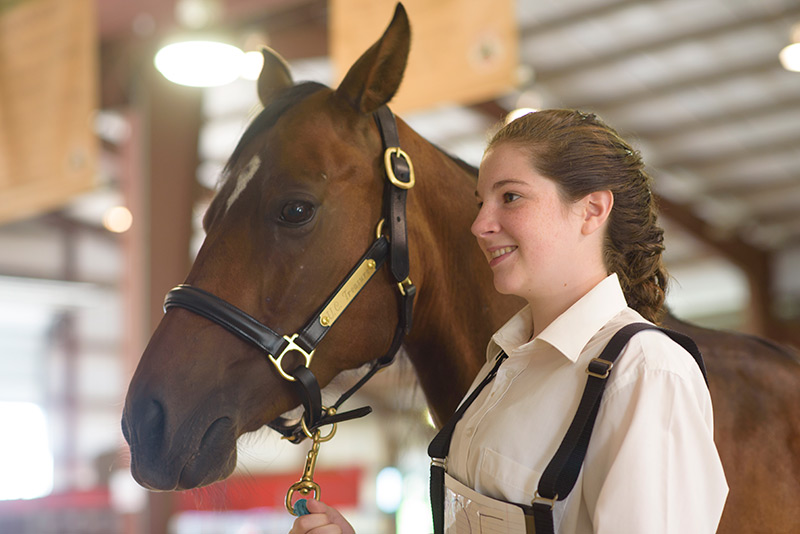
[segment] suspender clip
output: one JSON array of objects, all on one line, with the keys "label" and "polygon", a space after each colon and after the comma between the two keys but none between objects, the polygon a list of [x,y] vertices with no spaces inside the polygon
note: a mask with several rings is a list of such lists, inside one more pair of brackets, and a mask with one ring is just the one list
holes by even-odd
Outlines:
[{"label": "suspender clip", "polygon": [[613,362],[599,358],[593,358],[590,362],[585,372],[591,376],[604,380],[607,379],[614,364]]}]

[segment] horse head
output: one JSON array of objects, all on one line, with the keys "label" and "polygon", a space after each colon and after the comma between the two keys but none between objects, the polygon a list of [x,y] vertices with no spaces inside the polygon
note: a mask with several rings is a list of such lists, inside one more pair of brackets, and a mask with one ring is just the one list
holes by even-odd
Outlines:
[{"label": "horse head", "polygon": [[[410,31],[406,13],[400,5],[383,36],[353,65],[336,91],[314,83],[294,85],[285,61],[269,50],[264,51],[264,64],[257,87],[264,109],[251,123],[225,167],[222,185],[204,217],[206,237],[185,283],[226,301],[279,333],[298,332],[356,263],[374,239],[381,212],[383,153],[371,114],[390,100],[400,85],[408,54]],[[236,438],[271,421],[299,404],[297,389],[283,377],[258,348],[211,321],[182,307],[168,309],[146,348],[130,384],[123,416],[123,431],[131,449],[133,476],[142,484],[155,490],[185,489],[204,485],[229,476],[236,464]],[[323,387],[342,370],[356,368],[382,353],[391,342],[398,317],[395,293],[398,288],[382,268],[338,319],[308,367]],[[296,362],[283,362],[283,368],[289,370]]]}]

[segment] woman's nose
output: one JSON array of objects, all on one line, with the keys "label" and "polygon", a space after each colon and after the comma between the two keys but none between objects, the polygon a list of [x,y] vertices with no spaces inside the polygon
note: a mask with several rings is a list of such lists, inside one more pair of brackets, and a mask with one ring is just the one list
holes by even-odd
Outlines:
[{"label": "woman's nose", "polygon": [[471,233],[477,238],[487,235],[493,231],[495,225],[492,221],[491,213],[487,206],[484,204],[480,209],[471,227]]}]

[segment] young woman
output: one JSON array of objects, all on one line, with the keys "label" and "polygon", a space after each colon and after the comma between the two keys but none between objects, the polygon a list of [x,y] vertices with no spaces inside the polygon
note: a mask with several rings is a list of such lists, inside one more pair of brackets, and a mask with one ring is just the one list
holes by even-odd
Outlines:
[{"label": "young woman", "polygon": [[[570,425],[584,389],[588,362],[598,356],[614,333],[627,324],[646,321],[658,323],[662,311],[667,278],[661,259],[664,232],[658,226],[649,181],[640,156],[613,130],[594,116],[570,110],[548,110],[529,114],[506,125],[492,139],[481,164],[476,194],[481,208],[472,228],[492,270],[497,291],[523,297],[529,304],[495,334],[487,349],[487,363],[476,379],[475,385],[488,373],[501,349],[508,355],[493,381],[477,396],[455,428],[447,462],[447,473],[464,485],[488,497],[514,503],[531,503],[540,479]],[[714,442],[711,400],[701,372],[689,353],[661,332],[650,330],[636,334],[621,352],[607,384],[582,469],[575,486],[567,498],[556,503],[553,510],[555,532],[562,534],[605,533],[715,533],[728,490]],[[291,533],[329,534],[354,532],[338,512],[321,503],[310,502],[311,515],[298,518]]]}]

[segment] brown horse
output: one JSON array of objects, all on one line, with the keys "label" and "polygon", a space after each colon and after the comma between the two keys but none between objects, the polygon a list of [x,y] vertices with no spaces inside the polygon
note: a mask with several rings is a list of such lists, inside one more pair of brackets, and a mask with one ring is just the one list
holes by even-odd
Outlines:
[{"label": "brown horse", "polygon": [[[284,61],[268,51],[257,88],[264,108],[244,134],[227,165],[225,179],[204,220],[207,237],[185,282],[234,305],[278,333],[299,332],[375,239],[385,181],[382,141],[372,113],[391,100],[401,83],[411,37],[405,11],[400,6],[384,35],[353,65],[336,91],[317,84],[294,85]],[[189,489],[227,478],[236,464],[236,438],[269,423],[300,404],[298,393],[256,346],[203,317],[179,306],[168,309],[143,355],[129,388],[122,427],[130,446],[133,476],[145,487],[162,490]],[[417,288],[413,327],[403,342],[437,424],[449,418],[485,359],[484,350],[489,337],[521,304],[494,291],[489,268],[468,229],[477,213],[474,170],[438,150],[398,119],[399,144],[412,157],[417,181],[406,197],[410,277]],[[717,420],[717,440],[732,490],[720,532],[794,532],[800,521],[800,365],[783,352],[758,340],[679,325],[678,329],[694,335],[705,354]],[[344,370],[355,369],[382,354],[391,345],[400,313],[395,301],[398,287],[385,266],[363,287],[315,351],[309,368],[323,387]]]}]

